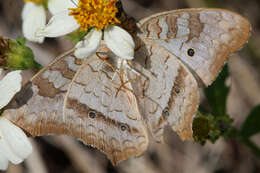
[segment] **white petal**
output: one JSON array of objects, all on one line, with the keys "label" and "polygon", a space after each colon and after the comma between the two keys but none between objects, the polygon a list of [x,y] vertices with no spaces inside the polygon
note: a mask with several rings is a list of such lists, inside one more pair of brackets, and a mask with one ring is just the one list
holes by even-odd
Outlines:
[{"label": "white petal", "polygon": [[[0,155],[4,156],[6,158],[11,161],[12,161],[12,163],[18,164],[22,162],[23,161],[22,158],[21,158],[14,153],[5,139],[5,136],[3,135],[1,129],[0,131],[0,138],[1,136],[0,143]],[[1,127],[2,122],[0,125]]]},{"label": "white petal", "polygon": [[76,21],[73,16],[69,16],[69,11],[67,10],[56,14],[52,17],[47,25],[39,30],[38,29],[37,35],[41,36],[52,37],[57,37],[65,35],[79,28],[80,26]]},{"label": "white petal", "polygon": [[25,3],[25,4],[22,11],[22,19],[27,18],[25,17],[30,16],[30,11],[32,11],[32,9],[36,6],[35,3],[31,2],[29,2]]},{"label": "white petal", "polygon": [[77,8],[78,0],[49,0],[48,3],[48,9],[53,15],[57,13],[61,12],[68,9],[69,8]]},{"label": "white petal", "polygon": [[86,58],[90,56],[95,53],[99,46],[101,42],[102,36],[102,31],[98,31],[95,29],[93,29],[85,36],[84,40],[83,40],[78,43],[77,42],[76,49],[74,55],[78,58]]},{"label": "white petal", "polygon": [[21,71],[15,71],[8,73],[0,82],[0,93],[1,91],[0,98],[0,109],[1,109],[8,104],[15,94],[20,91],[22,84],[22,80]]},{"label": "white petal", "polygon": [[[13,155],[9,153],[5,153],[6,156],[12,163],[17,164],[19,163],[29,156],[32,152],[32,146],[29,141],[29,140],[23,131],[18,127],[5,118],[1,116],[0,121],[0,131],[2,134],[3,138],[2,140],[6,142],[11,151],[17,158],[11,158],[8,154]],[[16,159],[19,158],[18,160]]]},{"label": "white petal", "polygon": [[118,56],[124,59],[130,60],[133,59],[134,55],[134,52],[135,44],[132,37],[131,36],[128,32],[121,28],[117,26],[111,26],[107,28],[104,33],[104,40],[108,48]]},{"label": "white petal", "polygon": [[[8,160],[4,155],[0,155],[0,170],[6,170],[8,167]],[[1,150],[1,149],[0,148],[0,150]]]},{"label": "white petal", "polygon": [[34,3],[25,3],[22,14],[22,18],[23,22],[22,27],[23,33],[25,37],[26,38],[31,41],[42,43],[44,41],[44,37],[37,37],[36,35],[36,31],[40,28],[44,27],[46,23],[46,15],[43,6],[37,5]]}]

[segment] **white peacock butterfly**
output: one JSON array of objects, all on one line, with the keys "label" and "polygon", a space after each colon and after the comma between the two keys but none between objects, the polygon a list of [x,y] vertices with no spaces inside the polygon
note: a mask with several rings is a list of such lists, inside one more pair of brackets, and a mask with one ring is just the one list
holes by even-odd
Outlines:
[{"label": "white peacock butterfly", "polygon": [[164,127],[169,124],[179,135],[183,139],[192,139],[192,120],[197,111],[199,100],[197,79],[207,86],[215,79],[230,54],[239,49],[246,43],[250,34],[250,24],[248,20],[233,12],[221,9],[188,9],[169,11],[153,15],[143,19],[137,24],[138,33],[136,37],[137,48],[132,65],[142,76],[130,70],[124,69],[120,75],[115,75],[115,71],[107,64],[112,64],[116,57],[102,45],[98,51],[108,57],[110,62],[101,59],[97,54],[88,58],[83,62],[75,58],[72,50],[61,56],[34,76],[4,112],[3,115],[33,136],[52,134],[66,134],[71,135],[88,144],[104,152],[114,164],[133,156],[138,156],[146,150],[148,145],[148,132],[158,141],[162,141]]}]

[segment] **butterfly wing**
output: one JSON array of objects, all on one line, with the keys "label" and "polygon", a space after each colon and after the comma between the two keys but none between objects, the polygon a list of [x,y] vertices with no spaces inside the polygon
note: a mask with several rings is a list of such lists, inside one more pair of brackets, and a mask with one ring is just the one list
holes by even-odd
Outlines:
[{"label": "butterfly wing", "polygon": [[[163,132],[166,125],[170,125],[178,134],[183,139],[192,139],[192,120],[197,111],[199,100],[198,88],[196,80],[186,67],[179,61],[177,57],[173,55],[164,48],[150,41],[144,41],[144,43],[135,54],[135,60],[140,62],[134,64],[135,68],[142,74],[140,80],[133,80],[133,89],[138,97],[139,108],[141,112],[145,117],[147,124],[155,139],[160,143],[163,139]],[[136,74],[130,73],[131,78],[135,78]]]},{"label": "butterfly wing", "polygon": [[197,9],[189,9],[175,10],[161,13],[150,16],[141,20],[138,24],[140,31],[138,35],[141,38],[148,39],[161,45],[167,49],[179,58],[201,79],[207,87],[216,77],[230,54],[239,49],[247,42],[250,34],[250,25],[249,21],[238,14],[227,10],[219,9],[199,8]]},{"label": "butterfly wing", "polygon": [[80,65],[81,61],[72,56],[72,51],[70,51],[59,57],[53,62],[34,76],[15,97],[9,107],[4,111],[3,115],[23,129],[29,134],[33,136],[39,135],[54,134],[62,134],[67,133],[66,130],[65,125],[62,120],[62,116],[64,97],[66,92],[73,77]]},{"label": "butterfly wing", "polygon": [[[136,99],[131,90],[130,83],[125,85],[129,90],[122,88],[119,90],[121,83],[118,76],[108,64],[95,55],[85,61],[75,76],[68,91],[65,101],[64,108],[64,120],[68,127],[68,128],[72,135],[80,139],[86,144],[90,145],[100,150],[106,154],[113,164],[117,164],[119,161],[124,160],[132,156],[138,156],[146,150],[148,143],[146,128],[138,109]],[[123,77],[127,80],[126,76]]]}]

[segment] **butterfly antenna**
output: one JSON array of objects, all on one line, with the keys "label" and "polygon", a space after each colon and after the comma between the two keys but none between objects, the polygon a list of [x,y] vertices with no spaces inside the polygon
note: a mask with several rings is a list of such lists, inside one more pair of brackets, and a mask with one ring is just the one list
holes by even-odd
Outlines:
[{"label": "butterfly antenna", "polygon": [[143,76],[144,77],[149,80],[149,77],[148,77],[144,74],[138,70],[134,68],[131,61],[127,60],[126,63],[127,61],[126,66],[126,67],[131,71],[137,75]]}]

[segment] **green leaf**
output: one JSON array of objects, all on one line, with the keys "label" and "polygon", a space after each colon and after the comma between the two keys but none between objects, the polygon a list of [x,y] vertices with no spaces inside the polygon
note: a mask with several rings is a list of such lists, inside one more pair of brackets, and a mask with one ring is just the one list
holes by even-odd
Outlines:
[{"label": "green leaf", "polygon": [[211,108],[212,114],[213,114],[217,117],[218,116],[226,116],[226,102],[229,91],[229,86],[228,88],[225,84],[226,80],[229,75],[228,68],[227,64],[226,64],[216,80],[212,85],[207,88],[204,89],[205,94],[208,100],[209,104]]},{"label": "green leaf", "polygon": [[244,122],[242,126],[240,131],[240,135],[246,138],[248,138],[253,135],[259,132],[260,132],[260,105],[259,105],[255,107],[248,116],[246,120]]}]

